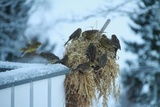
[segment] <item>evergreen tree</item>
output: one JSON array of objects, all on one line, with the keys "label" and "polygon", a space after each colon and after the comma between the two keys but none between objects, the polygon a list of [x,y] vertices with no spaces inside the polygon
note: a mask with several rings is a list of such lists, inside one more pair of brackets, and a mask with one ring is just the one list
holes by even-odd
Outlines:
[{"label": "evergreen tree", "polygon": [[131,42],[125,41],[125,42],[127,46],[126,50],[129,51],[130,51],[135,54],[138,55],[138,60],[137,62],[139,66],[151,66],[160,65],[160,28],[160,0],[141,0],[141,2],[139,2],[138,7],[139,7],[138,11],[135,12],[130,15],[130,17],[133,21],[136,24],[134,25],[130,25],[131,29],[139,36],[140,36],[143,41],[143,43]]},{"label": "evergreen tree", "polygon": [[25,30],[28,17],[28,13],[32,5],[31,6],[31,2],[29,2],[26,0],[0,0],[0,60],[5,60],[10,61],[14,60],[15,57],[21,54],[20,53],[19,49],[24,45],[24,42],[22,42],[24,38],[23,39],[23,34]]},{"label": "evergreen tree", "polygon": [[[138,4],[139,10],[131,14],[130,13],[130,17],[134,23],[134,25],[130,25],[131,29],[144,41],[142,43],[126,41],[123,42],[125,42],[127,46],[126,51],[130,51],[138,56],[138,58],[136,62],[138,65],[140,69],[134,70],[133,69],[128,72],[123,72],[122,77],[122,81],[124,86],[125,98],[129,101],[126,101],[130,104],[122,107],[128,107],[128,106],[132,107],[137,106],[136,103],[141,107],[151,106],[158,107],[159,104],[160,106],[160,99],[159,101],[160,95],[160,85],[159,87],[160,79],[160,69],[155,68],[160,65],[160,0],[141,0]],[[133,63],[133,61],[127,61],[130,66],[131,68]],[[131,106],[131,102],[133,104],[134,102],[134,106]]]}]

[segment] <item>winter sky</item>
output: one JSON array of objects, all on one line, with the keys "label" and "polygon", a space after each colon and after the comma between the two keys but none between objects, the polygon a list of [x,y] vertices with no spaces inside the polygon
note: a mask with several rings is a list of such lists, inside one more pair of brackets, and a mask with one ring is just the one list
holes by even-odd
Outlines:
[{"label": "winter sky", "polygon": [[[95,10],[106,5],[110,4],[113,6],[119,4],[124,1],[120,0],[114,0],[112,1],[106,0],[60,0],[62,1],[56,0],[37,0],[36,5],[35,3],[34,7],[36,10],[34,13],[30,18],[29,22],[28,23],[33,27],[29,29],[26,31],[30,32],[30,30],[34,30],[34,31],[44,37],[48,37],[53,45],[55,42],[57,45],[55,50],[54,53],[60,57],[62,57],[65,49],[63,45],[73,31],[80,27],[83,31],[87,29],[91,29],[90,25],[95,27],[93,28],[101,29],[101,28],[107,19],[110,18],[111,22],[105,31],[107,36],[111,37],[112,34],[116,34],[119,39],[120,39],[121,47],[122,47],[121,51],[118,51],[119,60],[117,60],[117,62],[120,66],[120,68],[124,68],[126,66],[125,61],[127,59],[135,59],[136,57],[130,53],[128,52],[126,53],[124,49],[125,49],[125,45],[122,40],[122,38],[128,40],[132,40],[130,41],[137,40],[134,36],[134,34],[131,30],[128,25],[131,22],[127,16],[113,15],[108,14],[106,17],[102,17],[98,14],[97,17],[91,18],[84,21],[72,23],[66,22],[64,22],[56,24],[54,20],[63,19],[72,19],[72,16],[77,16],[78,19],[80,16],[84,16],[92,12],[95,12],[92,10]],[[122,8],[128,9],[129,7],[130,9],[134,7],[134,2],[132,2]],[[38,28],[38,31],[36,31],[34,29],[35,29]],[[43,44],[43,40],[42,38],[42,42]]]}]

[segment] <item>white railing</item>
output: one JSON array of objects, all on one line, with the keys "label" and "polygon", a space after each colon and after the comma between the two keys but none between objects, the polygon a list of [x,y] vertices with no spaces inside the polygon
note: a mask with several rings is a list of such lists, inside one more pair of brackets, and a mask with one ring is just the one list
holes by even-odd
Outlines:
[{"label": "white railing", "polygon": [[0,107],[63,107],[65,106],[65,102],[64,83],[65,75],[70,70],[66,67],[60,64],[51,65],[37,64],[27,64],[13,63],[13,67],[12,64],[8,62],[0,62],[0,67],[1,69],[3,65],[3,69],[8,68],[7,66],[6,68],[6,63],[9,63],[10,67],[9,69],[15,69],[4,72],[0,72]]}]

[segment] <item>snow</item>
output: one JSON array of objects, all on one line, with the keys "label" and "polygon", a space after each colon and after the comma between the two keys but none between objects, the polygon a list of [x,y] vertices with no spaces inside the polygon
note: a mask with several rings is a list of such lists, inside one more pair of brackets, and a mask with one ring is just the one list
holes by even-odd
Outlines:
[{"label": "snow", "polygon": [[146,94],[150,91],[149,88],[149,84],[144,84],[141,91],[141,94]]},{"label": "snow", "polygon": [[32,63],[33,64],[29,63],[24,63],[14,62],[0,61],[0,68],[4,68],[15,69],[25,67],[39,65],[43,65],[45,64]]},{"label": "snow", "polygon": [[62,71],[66,71],[66,74],[69,69],[65,66],[61,64],[30,64],[22,63],[6,62],[0,62],[0,68],[10,68],[14,70],[9,70],[5,72],[1,72],[0,75],[0,85],[7,84],[7,83],[11,83],[22,80],[30,79],[34,79],[36,77],[42,76],[58,72]]}]

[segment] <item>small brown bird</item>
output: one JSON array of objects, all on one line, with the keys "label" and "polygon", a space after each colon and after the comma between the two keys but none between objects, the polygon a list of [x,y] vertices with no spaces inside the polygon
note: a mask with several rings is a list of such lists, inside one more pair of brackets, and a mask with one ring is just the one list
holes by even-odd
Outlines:
[{"label": "small brown bird", "polygon": [[60,63],[67,66],[69,58],[68,59],[68,55],[65,55],[62,59],[56,62],[56,63]]},{"label": "small brown bird", "polygon": [[48,61],[50,61],[48,62],[53,64],[60,60],[59,57],[52,53],[42,52],[41,51],[40,56],[41,56],[47,60]]},{"label": "small brown bird", "polygon": [[104,34],[102,34],[102,37],[108,39],[108,37]]},{"label": "small brown bird", "polygon": [[31,44],[27,44],[27,47],[19,49],[23,52],[22,55],[23,57],[26,53],[30,53],[35,52],[35,50],[42,44],[39,42],[35,42]]},{"label": "small brown bird", "polygon": [[86,39],[90,40],[96,37],[99,32],[99,30],[87,30],[82,33],[82,37],[84,37]]},{"label": "small brown bird", "polygon": [[94,61],[96,57],[96,47],[92,44],[94,43],[90,43],[88,47],[87,46],[86,54],[90,62],[94,62]]},{"label": "small brown bird", "polygon": [[116,59],[117,50],[120,49],[121,51],[121,46],[119,41],[117,37],[115,37],[117,36],[113,34],[111,39],[115,48],[115,57]]},{"label": "small brown bird", "polygon": [[80,64],[76,67],[77,68],[72,71],[79,71],[84,73],[85,71],[86,73],[86,69],[87,71],[90,67],[90,62],[88,62]]},{"label": "small brown bird", "polygon": [[106,52],[100,56],[98,64],[99,64],[99,66],[103,68],[105,65],[107,61],[107,53]]},{"label": "small brown bird", "polygon": [[98,65],[97,64],[94,68],[94,71],[97,72],[101,67]]},{"label": "small brown bird", "polygon": [[79,28],[73,32],[70,36],[68,40],[64,45],[65,46],[71,39],[74,40],[79,38],[81,34],[82,30],[83,29]]},{"label": "small brown bird", "polygon": [[94,66],[94,70],[96,73],[99,69],[104,67],[107,61],[107,53],[106,52],[100,56],[98,60],[98,64]]},{"label": "small brown bird", "polygon": [[121,50],[121,48],[119,40],[116,36],[116,35],[113,34],[111,39],[114,44],[116,47],[117,48]]},{"label": "small brown bird", "polygon": [[112,43],[113,44],[111,40],[108,38],[107,37],[105,34],[103,34],[99,41],[100,43],[103,47],[108,48],[112,47]]}]

